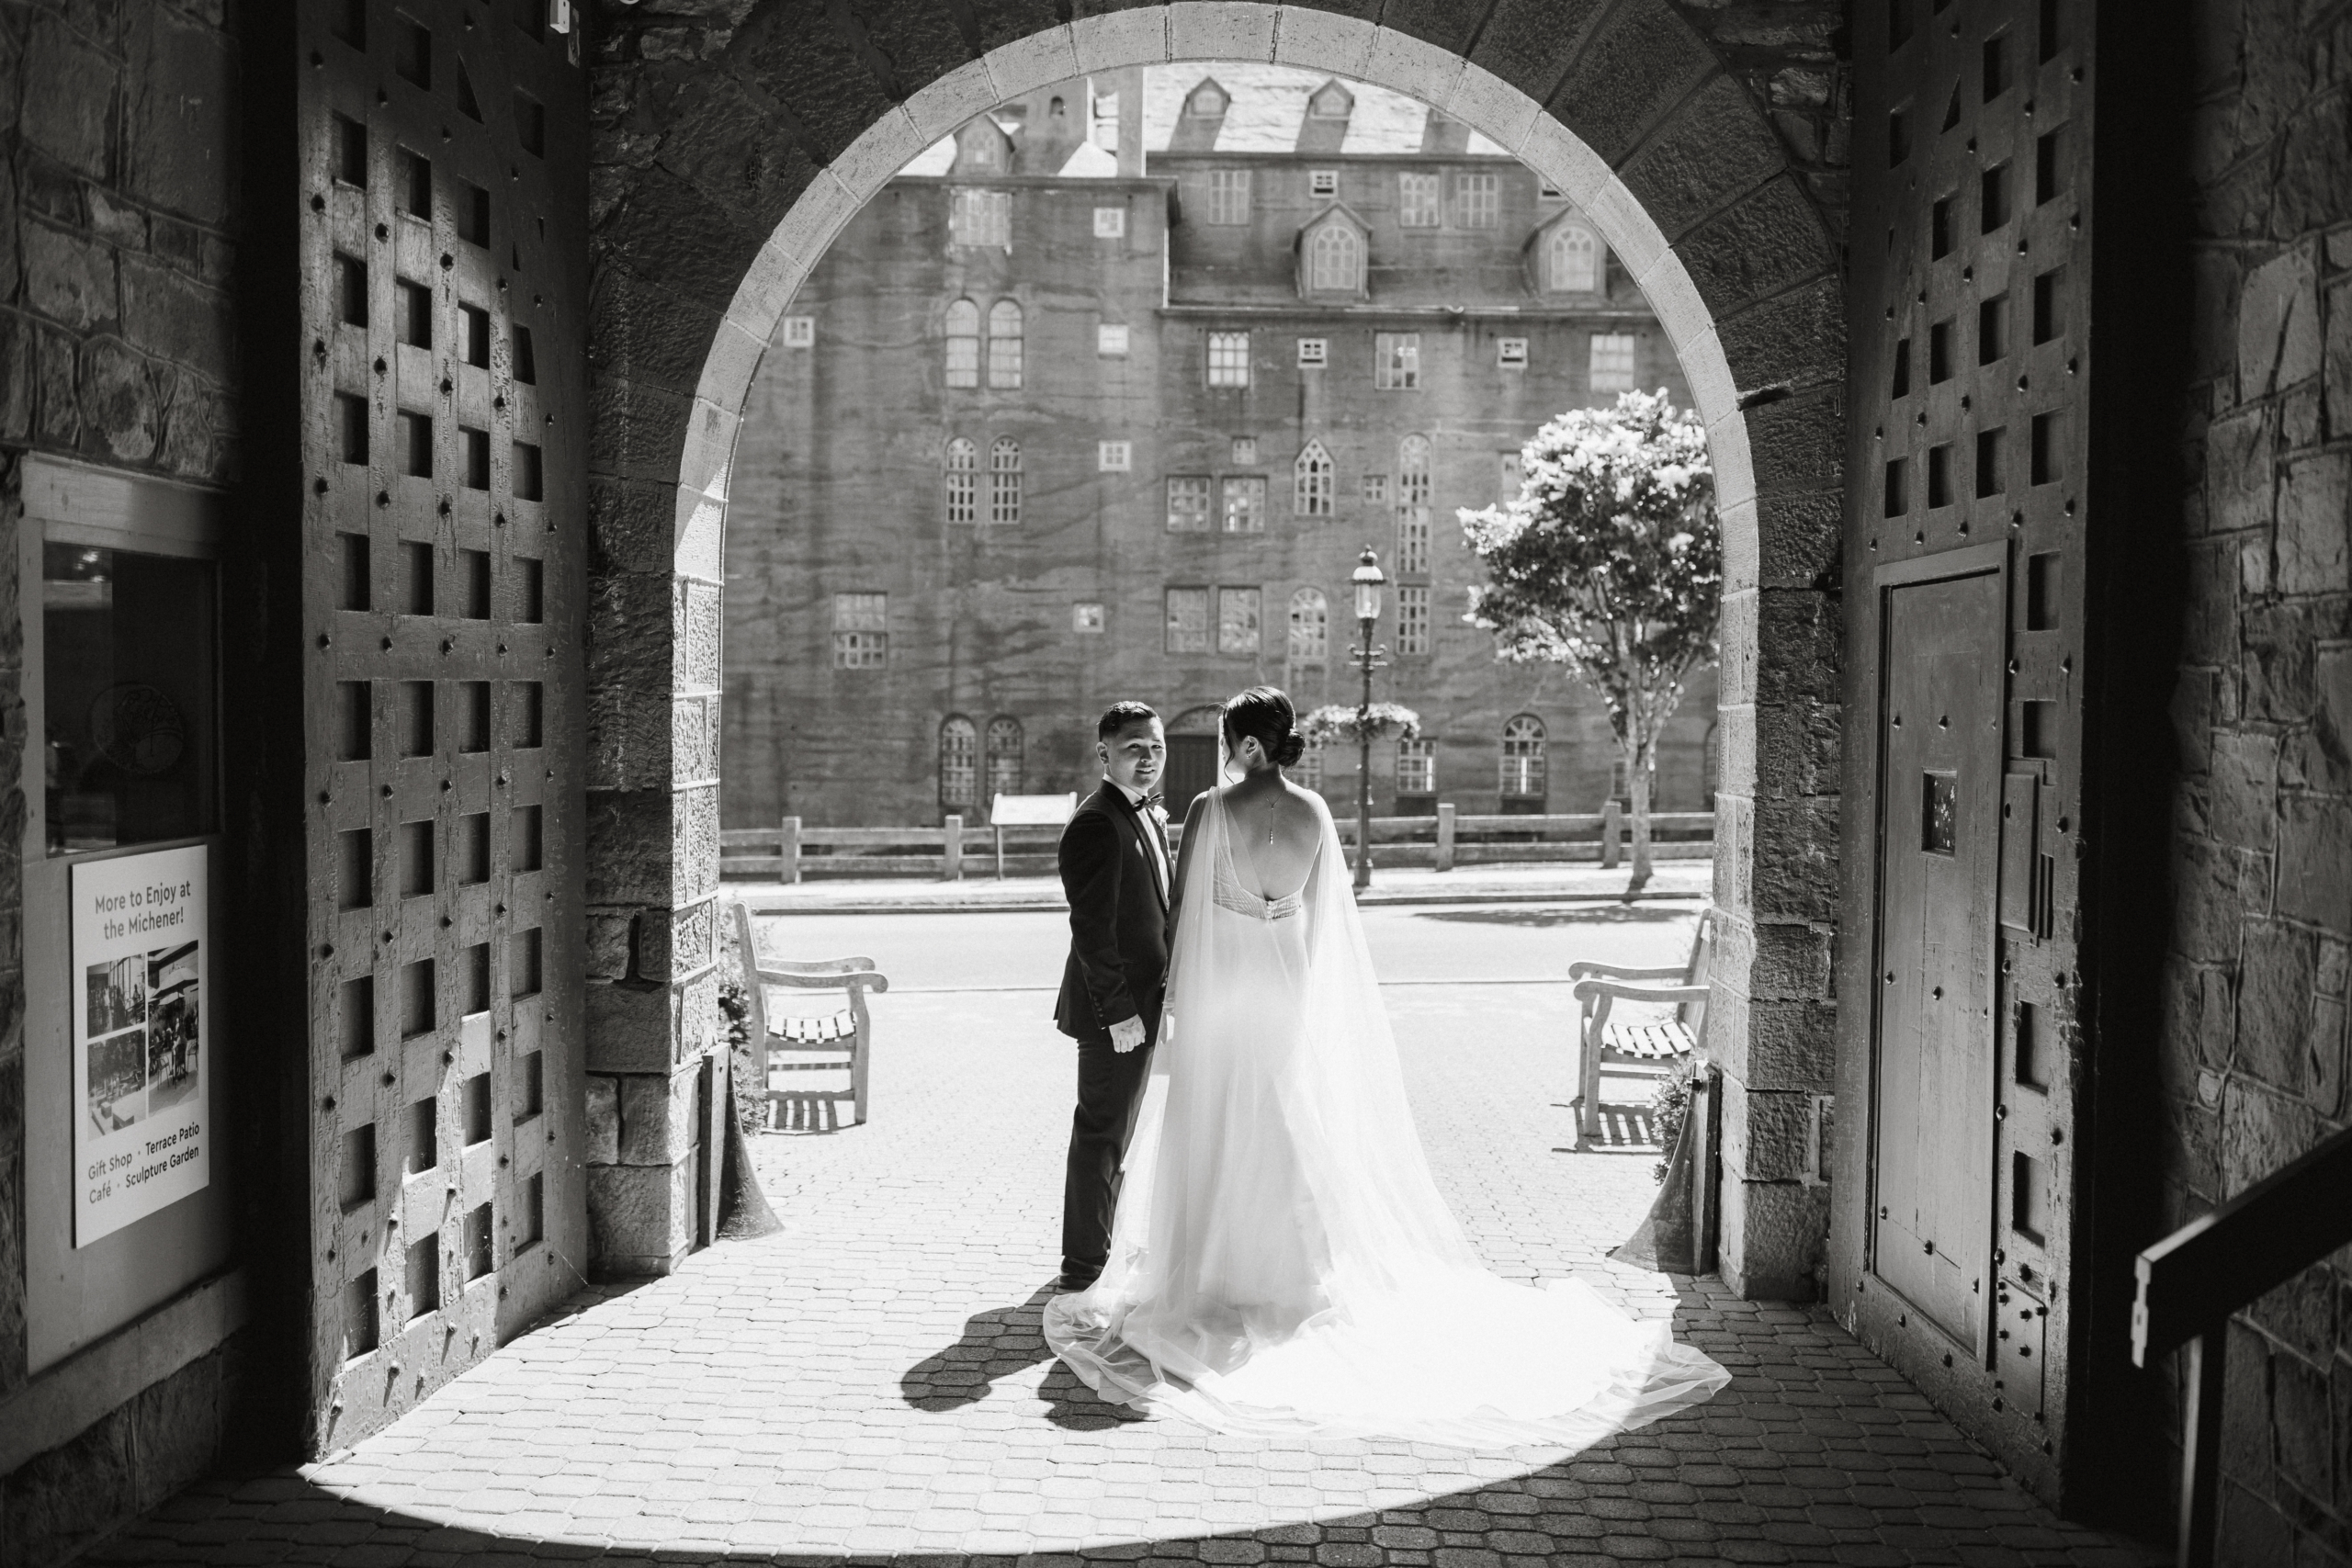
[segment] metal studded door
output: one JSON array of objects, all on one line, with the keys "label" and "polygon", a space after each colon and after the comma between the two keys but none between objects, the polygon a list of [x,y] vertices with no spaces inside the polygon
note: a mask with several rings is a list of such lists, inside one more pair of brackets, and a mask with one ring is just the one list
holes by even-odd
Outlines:
[{"label": "metal studded door", "polygon": [[[1857,190],[1851,237],[1848,521],[1849,713],[1880,716],[1849,731],[1845,888],[1858,921],[1840,955],[1840,1095],[1867,1112],[1838,1152],[1828,1283],[1842,1318],[2046,1497],[2057,1498],[2064,1462],[2066,1345],[2077,1194],[2067,1138],[2082,1078],[2075,1016],[2075,871],[2070,834],[2078,819],[2087,237],[2089,0],[1871,0],[1854,8]],[[1967,761],[1939,761],[1914,714],[1949,703],[1920,659],[1926,636],[1967,647],[1977,666],[1947,678],[1978,684],[1994,729]],[[1931,1094],[1891,1043],[1940,1010],[1937,1041],[1968,1040],[1938,1061]],[[1951,860],[1920,848],[1939,771],[1954,788]]]},{"label": "metal studded door", "polygon": [[583,154],[580,143],[582,89],[570,39],[545,28],[546,0],[308,0],[298,10],[302,375],[304,701],[311,1120],[311,1445],[320,1452],[349,1444],[473,1362],[579,1283],[584,1221],[577,1160],[580,1055],[582,438]]}]

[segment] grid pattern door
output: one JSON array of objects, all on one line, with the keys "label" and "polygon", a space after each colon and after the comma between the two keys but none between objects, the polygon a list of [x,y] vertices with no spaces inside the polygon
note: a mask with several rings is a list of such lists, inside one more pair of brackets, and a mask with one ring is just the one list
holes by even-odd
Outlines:
[{"label": "grid pattern door", "polygon": [[[1896,0],[1855,8],[1857,191],[1850,349],[1853,420],[1848,507],[1858,619],[1848,647],[1882,650],[1867,682],[1890,682],[1882,624],[1894,583],[1935,581],[1938,558],[1991,557],[2005,586],[1984,612],[2004,619],[1984,640],[2002,651],[1998,881],[1973,918],[1990,930],[1984,1065],[1958,1122],[1981,1127],[1969,1189],[1984,1194],[1966,1254],[1984,1259],[1961,1333],[1936,1326],[1938,1314],[1904,1293],[1887,1247],[1925,1246],[1893,1224],[1878,1164],[1845,1168],[1871,1188],[1844,1210],[1854,1262],[1830,1286],[1861,1333],[2045,1495],[2054,1495],[2064,1457],[2067,1355],[2075,1240],[2075,1130],[2078,1083],[2076,874],[2070,829],[2079,821],[2085,476],[2090,96],[2085,81],[2094,8],[2084,0]],[[1892,996],[1917,979],[1887,948],[1886,865],[1897,822],[1918,813],[1921,779],[1890,773],[1891,742],[1877,759],[1871,819],[1881,821],[1869,984],[1882,1025]],[[1886,1127],[1872,1127],[1860,1140],[1874,1156]],[[1873,1044],[1872,1073],[1888,1071]]]},{"label": "grid pattern door", "polygon": [[578,346],[584,299],[581,137],[582,92],[570,39],[546,30],[544,3],[309,0],[299,9],[305,780],[310,1088],[311,1444],[319,1452],[344,1447],[399,1415],[579,1285],[584,1223],[579,1168],[580,1002],[583,402]]}]

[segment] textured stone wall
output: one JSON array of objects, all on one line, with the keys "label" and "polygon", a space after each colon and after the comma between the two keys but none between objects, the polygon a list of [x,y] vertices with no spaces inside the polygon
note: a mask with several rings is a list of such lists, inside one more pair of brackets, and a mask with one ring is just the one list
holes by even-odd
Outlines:
[{"label": "textured stone wall", "polygon": [[[2179,764],[2170,853],[2175,892],[2159,1060],[2168,1134],[2163,1152],[2167,1224],[2187,1221],[2352,1122],[2346,1089],[2347,997],[2352,997],[2352,547],[2346,539],[2352,447],[2352,10],[2341,4],[2291,7],[2201,0],[2195,6],[2191,361],[2184,413],[2187,591],[2173,716]],[[2223,1562],[2335,1562],[2352,1549],[2352,1323],[2340,1309],[2352,1280],[2338,1259],[2264,1296],[2230,1325],[2223,1444]]]}]

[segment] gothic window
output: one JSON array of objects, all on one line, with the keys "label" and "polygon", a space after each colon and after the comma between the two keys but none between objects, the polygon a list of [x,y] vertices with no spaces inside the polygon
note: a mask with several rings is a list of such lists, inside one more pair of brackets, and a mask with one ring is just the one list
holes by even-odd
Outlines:
[{"label": "gothic window", "polygon": [[833,594],[832,621],[835,667],[844,669],[876,669],[888,665],[887,593],[841,592]]},{"label": "gothic window", "polygon": [[1375,389],[1417,389],[1419,386],[1419,333],[1377,333],[1375,336]]},{"label": "gothic window", "polygon": [[1430,739],[1399,739],[1396,750],[1396,794],[1401,796],[1428,796],[1435,795],[1435,743]]},{"label": "gothic window", "polygon": [[1210,332],[1207,341],[1207,384],[1212,387],[1247,387],[1250,383],[1250,333],[1245,332]]},{"label": "gothic window", "polygon": [[960,298],[950,304],[945,314],[946,352],[945,364],[945,385],[950,388],[976,388],[978,384],[979,364],[979,311],[975,302]]},{"label": "gothic window", "polygon": [[1468,229],[1494,228],[1498,225],[1499,175],[1495,174],[1460,174],[1455,178],[1456,223],[1459,227]]},{"label": "gothic window", "polygon": [[1308,288],[1314,291],[1359,292],[1362,287],[1363,246],[1357,232],[1343,221],[1332,220],[1318,226],[1310,235],[1308,246]]},{"label": "gothic window", "polygon": [[1630,390],[1634,388],[1635,340],[1632,334],[1594,333],[1590,339],[1589,385],[1593,392],[1613,392]]},{"label": "gothic window", "polygon": [[986,733],[987,784],[990,801],[1000,795],[1021,795],[1023,778],[1023,731],[1020,720],[1008,715],[991,718]]},{"label": "gothic window", "polygon": [[1309,587],[1295,591],[1289,604],[1287,657],[1293,663],[1319,663],[1328,660],[1329,617],[1327,596],[1320,590]]},{"label": "gothic window", "polygon": [[1170,476],[1167,480],[1167,529],[1173,532],[1205,532],[1210,530],[1212,481],[1208,476]]},{"label": "gothic window", "polygon": [[1021,520],[1022,494],[1022,456],[1019,442],[1010,437],[1000,437],[994,442],[991,452],[989,522],[994,525],[1017,525]]},{"label": "gothic window", "polygon": [[1436,228],[1440,221],[1440,176],[1435,174],[1399,174],[1399,225],[1408,228]]},{"label": "gothic window", "polygon": [[1563,222],[1553,227],[1545,244],[1545,288],[1552,292],[1592,292],[1600,287],[1599,244],[1591,232],[1575,224]]},{"label": "gothic window", "polygon": [[1003,299],[991,307],[989,319],[989,385],[993,389],[1019,389],[1023,383],[1023,315],[1020,306],[1013,300]]},{"label": "gothic window", "polygon": [[1218,591],[1218,653],[1227,655],[1256,656],[1261,647],[1261,591],[1256,588],[1221,587]]},{"label": "gothic window", "polygon": [[1398,619],[1396,650],[1399,657],[1424,656],[1430,652],[1430,590],[1425,585],[1405,584],[1396,588]]},{"label": "gothic window", "polygon": [[1524,713],[1509,720],[1502,729],[1499,791],[1506,802],[1532,802],[1539,806],[1546,793],[1544,750],[1545,731],[1541,719]]},{"label": "gothic window", "polygon": [[1257,476],[1233,476],[1223,480],[1223,531],[1227,533],[1256,533],[1264,531],[1266,508],[1266,479]]},{"label": "gothic window", "polygon": [[1210,171],[1206,222],[1212,225],[1230,226],[1247,224],[1250,216],[1251,173],[1248,169]]},{"label": "gothic window", "polygon": [[948,716],[942,724],[939,734],[939,796],[942,808],[952,813],[967,809],[975,805],[977,734],[974,724],[960,715]]},{"label": "gothic window", "polygon": [[1329,455],[1319,441],[1310,441],[1301,452],[1295,464],[1295,513],[1303,516],[1329,516],[1332,514],[1335,486],[1335,466]]},{"label": "gothic window", "polygon": [[944,461],[944,483],[945,522],[951,525],[970,525],[978,522],[978,454],[976,445],[968,439],[958,437],[948,442]]}]

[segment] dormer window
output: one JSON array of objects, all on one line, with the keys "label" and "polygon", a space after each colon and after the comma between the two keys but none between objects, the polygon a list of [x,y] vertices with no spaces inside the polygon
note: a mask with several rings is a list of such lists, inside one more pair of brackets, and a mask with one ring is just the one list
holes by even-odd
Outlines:
[{"label": "dormer window", "polygon": [[1301,292],[1309,295],[1343,295],[1360,298],[1364,291],[1366,254],[1365,233],[1342,209],[1334,208],[1308,227],[1302,237],[1299,261]]},{"label": "dormer window", "polygon": [[1327,83],[1310,97],[1307,112],[1311,118],[1329,119],[1346,119],[1351,116],[1353,97],[1338,81]]},{"label": "dormer window", "polygon": [[1186,100],[1184,109],[1185,115],[1201,118],[1213,118],[1221,116],[1226,112],[1229,100],[1220,86],[1212,80],[1204,80],[1193,90]]},{"label": "dormer window", "polygon": [[1600,288],[1600,248],[1592,231],[1577,223],[1565,221],[1555,225],[1544,238],[1543,253],[1543,281],[1547,293],[1592,293]]}]

